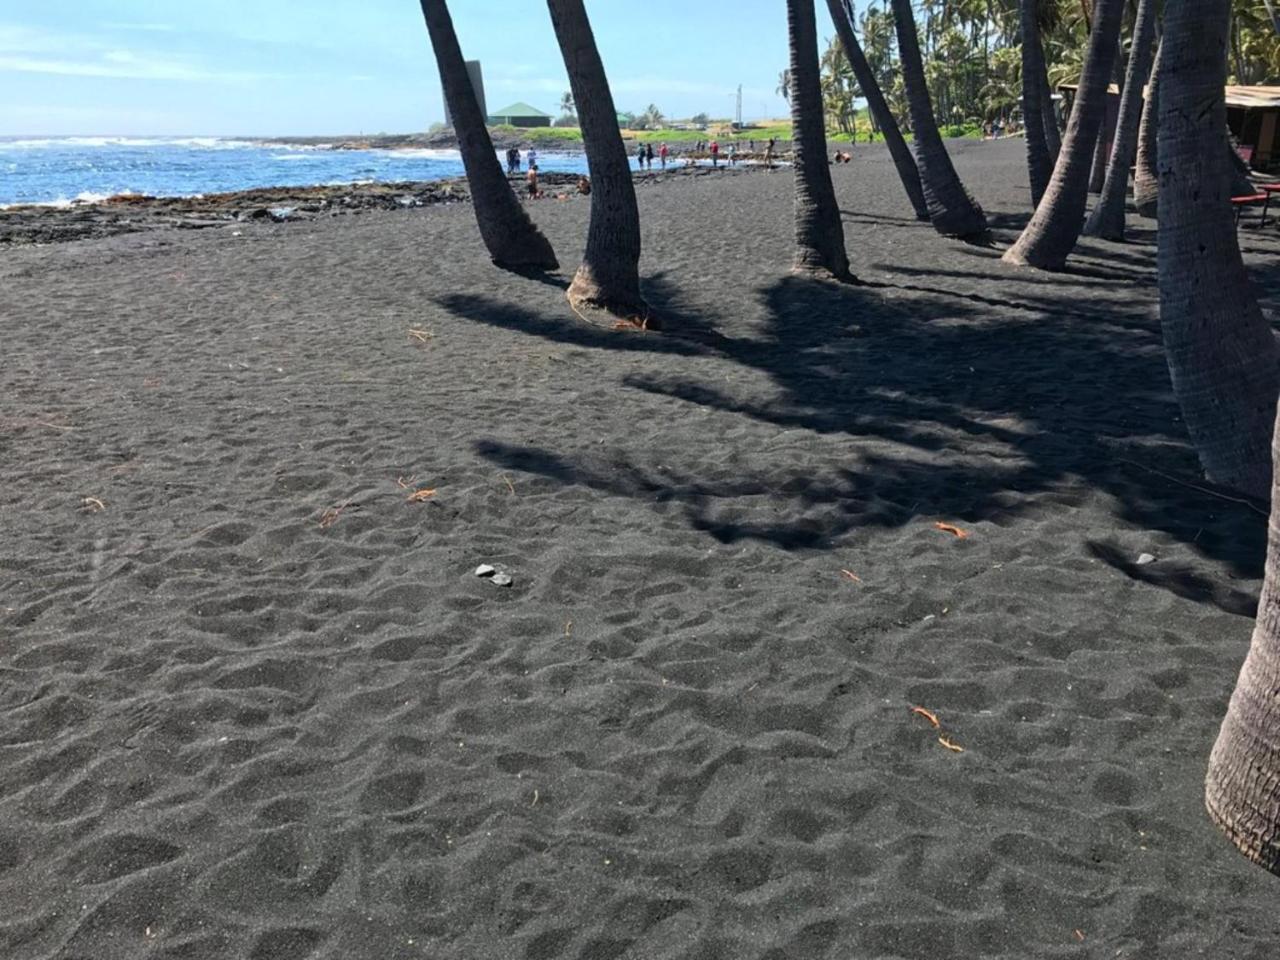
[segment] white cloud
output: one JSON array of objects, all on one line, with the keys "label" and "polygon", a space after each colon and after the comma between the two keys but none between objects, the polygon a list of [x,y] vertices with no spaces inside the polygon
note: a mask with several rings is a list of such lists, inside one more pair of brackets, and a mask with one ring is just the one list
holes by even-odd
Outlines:
[{"label": "white cloud", "polygon": [[0,54],[0,71],[100,78],[180,82],[250,83],[281,78],[278,74],[252,73],[209,69],[199,65],[179,60],[141,57],[126,51],[109,51],[94,59],[38,58]]},{"label": "white cloud", "polygon": [[[167,53],[140,52],[123,47],[117,42],[108,44],[102,38],[70,33],[63,34],[37,30],[14,24],[0,23],[0,71],[50,75],[177,82],[249,83],[282,78],[279,74],[240,71],[210,67],[195,60],[180,58]],[[133,25],[154,32],[160,32],[161,24]]]}]

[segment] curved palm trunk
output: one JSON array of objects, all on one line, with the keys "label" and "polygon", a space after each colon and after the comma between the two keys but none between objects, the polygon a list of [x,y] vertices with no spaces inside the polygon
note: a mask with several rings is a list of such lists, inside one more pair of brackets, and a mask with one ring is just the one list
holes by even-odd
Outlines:
[{"label": "curved palm trunk", "polygon": [[[1207,469],[1258,495],[1267,492],[1267,469],[1280,460],[1280,435],[1272,436],[1272,461],[1261,464],[1264,420],[1275,413],[1277,350],[1247,284],[1227,200],[1227,171],[1223,153],[1225,109],[1222,90],[1230,0],[1184,0],[1166,12],[1159,146],[1161,178],[1159,243],[1162,325],[1179,333],[1181,364],[1175,366],[1172,347],[1169,354],[1176,389],[1181,366],[1184,382],[1197,373],[1197,379],[1177,394],[1185,412],[1194,403],[1197,419],[1185,416]],[[1280,876],[1280,697],[1280,498],[1280,466],[1271,470],[1272,506],[1265,577],[1251,644],[1210,757],[1204,799],[1210,816],[1247,859]],[[1215,427],[1227,431],[1218,448],[1204,431]],[[1166,283],[1169,287],[1170,312],[1166,320]]]},{"label": "curved palm trunk", "polygon": [[558,263],[550,243],[532,221],[514,194],[499,162],[478,104],[445,0],[421,0],[421,6],[437,62],[444,94],[452,118],[481,236],[495,264],[510,269],[555,270]]},{"label": "curved palm trunk", "polygon": [[647,314],[647,307],[640,293],[638,268],[641,246],[639,219],[634,186],[607,77],[582,0],[546,0],[564,61],[578,114],[591,177],[591,210],[584,259],[567,293],[571,303],[603,307],[626,315]]},{"label": "curved palm trunk", "polygon": [[848,0],[827,0],[828,9],[858,84],[875,124],[882,132],[901,181],[918,220],[925,221],[930,219],[916,162],[885,99],[878,83],[853,30],[853,14]]},{"label": "curved palm trunk", "polygon": [[1094,5],[1093,26],[1076,101],[1072,109],[1065,139],[1048,188],[1032,219],[1016,243],[1003,255],[1006,262],[1051,270],[1061,269],[1078,239],[1083,223],[1091,161],[1095,143],[1105,115],[1107,94],[1124,0],[1098,0]]},{"label": "curved palm trunk", "polygon": [[956,172],[938,131],[925,78],[911,0],[893,0],[894,17],[898,39],[901,66],[915,141],[916,158],[931,222],[941,235],[975,239],[986,238],[987,224],[983,210],[967,193]]},{"label": "curved palm trunk", "polygon": [[1135,155],[1143,102],[1143,89],[1148,77],[1155,33],[1155,12],[1153,0],[1139,0],[1128,69],[1117,122],[1116,135],[1101,199],[1094,208],[1084,228],[1085,234],[1115,241],[1125,240],[1125,204],[1129,180],[1129,169]]},{"label": "curved palm trunk", "polygon": [[1163,39],[1158,45],[1152,69],[1140,126],[1134,177],[1134,199],[1136,210],[1140,216],[1151,219],[1157,216],[1158,194],[1157,151],[1159,102],[1164,44]]},{"label": "curved palm trunk", "polygon": [[796,244],[794,266],[795,272],[833,277],[842,280],[851,280],[839,210],[836,202],[826,151],[825,120],[820,78],[814,0],[787,0],[791,82],[790,103],[793,127],[794,217]]},{"label": "curved palm trunk", "polygon": [[1226,115],[1222,79],[1225,69],[1225,49],[1213,45],[1226,37],[1226,0],[1184,0],[1168,9],[1164,41],[1159,136],[1160,163],[1158,252],[1161,322],[1174,391],[1194,446],[1210,479],[1261,498],[1271,491],[1270,441],[1280,389],[1280,350],[1257,304],[1240,256],[1229,198],[1229,179],[1225,137]]},{"label": "curved palm trunk", "polygon": [[[1267,492],[1258,435],[1268,414],[1274,419],[1276,351],[1244,276],[1226,197],[1226,171],[1222,156],[1224,109],[1222,90],[1230,0],[1182,0],[1166,12],[1164,78],[1160,124],[1160,253],[1162,321],[1165,325],[1166,239],[1169,235],[1169,282],[1178,282],[1178,302],[1186,302],[1189,291],[1204,291],[1179,327],[1203,329],[1200,341],[1211,345],[1214,333],[1229,335],[1230,342],[1202,359],[1206,379],[1218,387],[1205,403],[1226,402],[1228,417],[1220,418],[1241,450],[1229,458],[1255,494]],[[1204,797],[1209,815],[1247,859],[1280,876],[1280,697],[1280,495],[1280,433],[1272,439],[1272,501],[1265,577],[1252,641],[1209,760]],[[1195,217],[1207,218],[1199,238],[1193,234]],[[1196,258],[1192,245],[1203,245],[1207,254]],[[1246,380],[1238,388],[1227,380]],[[1221,277],[1208,271],[1226,268]],[[1213,166],[1212,181],[1203,176]],[[1225,298],[1230,304],[1211,303]]]},{"label": "curved palm trunk", "polygon": [[[1273,874],[1280,875],[1280,707],[1274,693],[1280,686],[1280,509],[1280,484],[1273,484],[1265,574],[1252,641],[1209,760],[1204,797],[1210,817],[1245,856]],[[1280,480],[1280,432],[1273,441],[1274,475]]]},{"label": "curved palm trunk", "polygon": [[1045,125],[1045,113],[1042,99],[1045,83],[1042,79],[1045,69],[1037,15],[1039,0],[1019,0],[1021,40],[1023,111],[1028,169],[1033,206],[1038,206],[1051,177],[1054,163],[1049,147]]}]

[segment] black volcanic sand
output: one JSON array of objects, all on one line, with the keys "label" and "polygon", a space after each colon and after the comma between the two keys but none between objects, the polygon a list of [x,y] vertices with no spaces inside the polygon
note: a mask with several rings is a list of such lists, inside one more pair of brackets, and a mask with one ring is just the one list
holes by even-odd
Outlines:
[{"label": "black volcanic sand", "polygon": [[[1088,242],[1063,275],[1011,269],[992,250],[945,240],[913,221],[885,152],[865,146],[834,173],[859,288],[791,278],[790,174],[687,178],[642,192],[645,287],[672,334],[624,333],[582,323],[565,304],[563,276],[530,280],[490,267],[465,204],[191,232],[155,232],[6,252],[0,262],[0,464],[0,955],[8,960],[513,958],[517,960],[1083,958],[1272,958],[1280,931],[1277,880],[1244,862],[1210,826],[1200,804],[1204,765],[1251,631],[1266,529],[1256,508],[1200,491],[1160,350],[1149,224],[1127,246]],[[958,144],[957,165],[1009,243],[1028,212],[1020,142]],[[583,243],[588,204],[547,201],[531,207],[571,270]],[[1275,299],[1277,235],[1248,225],[1243,235],[1269,303]],[[507,589],[473,575],[480,562],[511,574]],[[935,712],[956,753],[911,705]]]}]

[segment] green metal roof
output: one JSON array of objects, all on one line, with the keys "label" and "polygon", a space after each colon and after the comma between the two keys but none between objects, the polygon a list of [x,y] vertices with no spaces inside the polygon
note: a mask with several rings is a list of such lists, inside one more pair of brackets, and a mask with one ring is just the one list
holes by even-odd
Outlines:
[{"label": "green metal roof", "polygon": [[490,116],[501,117],[533,117],[548,118],[551,116],[523,102],[517,102],[502,109],[491,111]]}]

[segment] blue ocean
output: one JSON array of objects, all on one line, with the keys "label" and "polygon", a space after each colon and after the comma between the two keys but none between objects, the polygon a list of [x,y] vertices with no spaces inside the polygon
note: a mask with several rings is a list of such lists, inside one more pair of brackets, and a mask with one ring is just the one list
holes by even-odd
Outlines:
[{"label": "blue ocean", "polygon": [[[75,137],[39,139],[0,138],[0,205],[31,204],[67,205],[75,201],[91,201],[126,193],[160,196],[189,196],[264,187],[443,179],[462,175],[463,169],[457,150],[340,150],[314,146],[265,145],[219,138],[162,139],[111,137]],[[538,152],[539,168],[545,172],[586,172],[586,160],[582,154]]]}]

